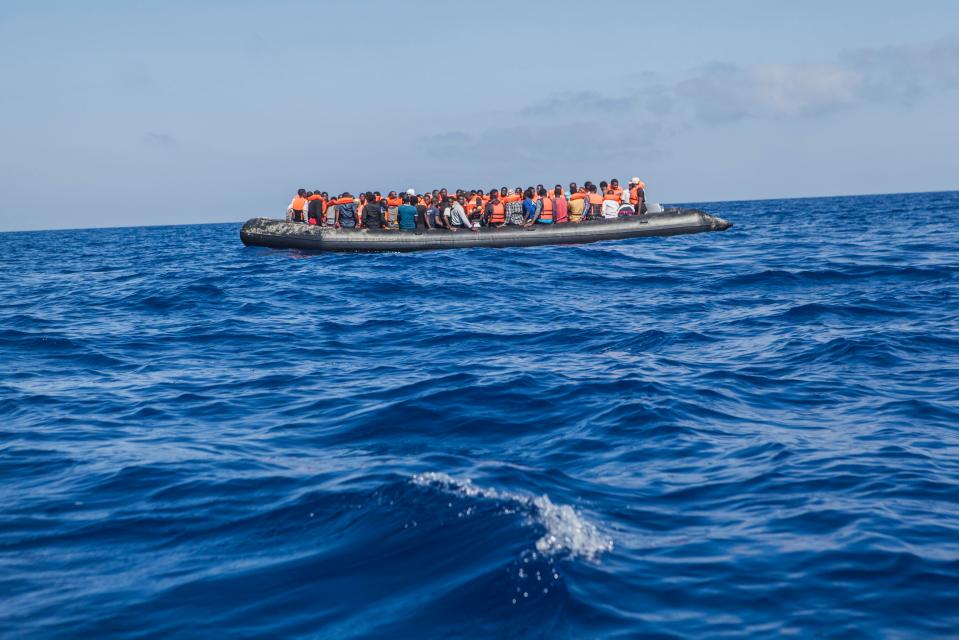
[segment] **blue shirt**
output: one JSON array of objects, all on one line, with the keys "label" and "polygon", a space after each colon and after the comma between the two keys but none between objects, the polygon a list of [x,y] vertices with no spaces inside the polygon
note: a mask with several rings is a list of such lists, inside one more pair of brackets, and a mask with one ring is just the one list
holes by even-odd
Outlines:
[{"label": "blue shirt", "polygon": [[415,206],[404,204],[398,208],[397,212],[399,228],[403,230],[416,230],[416,218],[417,210]]},{"label": "blue shirt", "polygon": [[528,198],[523,200],[523,207],[524,213],[528,219],[532,219],[536,212],[536,203],[531,199]]}]

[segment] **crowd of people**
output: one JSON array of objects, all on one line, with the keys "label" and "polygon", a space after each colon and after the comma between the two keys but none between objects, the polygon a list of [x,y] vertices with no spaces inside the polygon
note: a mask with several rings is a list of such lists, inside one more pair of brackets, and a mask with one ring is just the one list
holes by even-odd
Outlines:
[{"label": "crowd of people", "polygon": [[390,229],[408,230],[445,229],[454,232],[461,229],[477,231],[482,227],[500,227],[511,225],[529,228],[535,225],[574,224],[593,219],[640,215],[646,215],[645,184],[638,178],[632,178],[624,190],[615,178],[597,184],[588,181],[581,186],[571,182],[567,191],[560,184],[549,190],[541,184],[534,187],[509,189],[504,187],[487,191],[458,189],[451,193],[446,188],[419,195],[412,189],[404,193],[393,191],[384,196],[378,191],[361,193],[355,196],[348,192],[332,197],[325,191],[299,189],[290,204],[287,213],[287,222],[342,228]]}]

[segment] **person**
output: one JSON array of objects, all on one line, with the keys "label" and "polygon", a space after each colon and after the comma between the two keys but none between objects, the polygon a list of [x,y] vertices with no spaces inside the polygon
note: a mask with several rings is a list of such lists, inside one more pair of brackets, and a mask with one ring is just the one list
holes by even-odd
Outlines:
[{"label": "person", "polygon": [[533,217],[528,221],[526,226],[529,227],[537,223],[544,224],[553,224],[554,218],[554,201],[548,194],[545,188],[540,188],[538,194],[538,199],[536,202],[537,207]]},{"label": "person", "polygon": [[399,229],[405,231],[415,231],[417,224],[416,220],[417,216],[417,211],[415,206],[411,202],[415,198],[405,193],[401,200],[402,204],[397,209],[397,218]]},{"label": "person", "polygon": [[438,212],[435,218],[436,228],[442,228],[452,230],[452,227],[450,219],[452,203],[448,195],[441,195],[441,200],[437,208]]},{"label": "person", "polygon": [[319,190],[315,190],[312,195],[307,198],[307,213],[308,223],[311,225],[317,225],[322,224],[324,203],[323,198]]},{"label": "person", "polygon": [[554,189],[553,196],[554,222],[556,224],[564,224],[568,222],[568,201],[564,193],[561,185],[557,184]]},{"label": "person", "polygon": [[618,181],[613,179],[604,193],[601,208],[603,218],[610,219],[618,216],[622,198],[622,191],[618,186]]},{"label": "person", "polygon": [[493,226],[500,227],[504,226],[506,222],[505,207],[499,198],[499,194],[495,189],[490,191],[490,198],[485,208],[484,217],[487,226]]},{"label": "person", "polygon": [[513,194],[509,194],[502,198],[506,212],[506,223],[512,225],[521,225],[525,223],[523,212],[523,196],[521,190],[518,188]]},{"label": "person", "polygon": [[301,187],[292,199],[287,211],[287,222],[301,222],[303,219],[303,214],[307,204],[307,191]]},{"label": "person", "polygon": [[586,219],[595,219],[600,217],[602,204],[604,197],[598,193],[597,186],[590,183],[588,189],[587,200],[589,206],[586,213]]},{"label": "person", "polygon": [[361,192],[356,198],[357,211],[358,215],[358,227],[362,225],[362,213],[367,201],[365,194]]},{"label": "person", "polygon": [[629,195],[630,193],[630,203],[637,215],[645,215],[647,211],[645,192],[645,184],[637,177],[633,177],[630,182]]},{"label": "person", "polygon": [[450,230],[455,231],[459,228],[465,228],[475,232],[478,230],[469,219],[464,206],[466,199],[464,195],[460,194],[452,203],[450,207],[450,213],[449,220],[451,224]]},{"label": "person", "polygon": [[431,196],[429,200],[426,204],[427,205],[426,218],[427,228],[430,229],[438,228],[442,225],[439,221],[441,214],[439,207],[439,203],[436,197]]},{"label": "person", "polygon": [[387,196],[386,202],[388,206],[388,221],[391,225],[397,220],[397,208],[403,204],[401,197],[399,198],[396,191],[390,191]]},{"label": "person", "polygon": [[427,220],[428,203],[430,199],[430,195],[426,193],[422,198],[418,198],[415,205],[417,212],[417,229],[424,230],[429,228]]},{"label": "person", "polygon": [[526,190],[522,203],[523,219],[524,226],[528,226],[531,220],[537,217],[540,210],[540,205],[535,199],[535,193],[532,187],[531,187]]},{"label": "person", "polygon": [[335,226],[338,228],[355,228],[357,225],[357,213],[356,202],[353,196],[349,192],[345,192],[332,203],[336,205]]},{"label": "person", "polygon": [[569,206],[569,221],[573,223],[580,223],[583,219],[586,210],[586,206],[588,202],[585,188],[579,188],[570,195]]},{"label": "person", "polygon": [[380,203],[376,202],[372,193],[367,191],[364,198],[366,202],[361,211],[362,217],[362,226],[368,229],[373,230],[382,229],[386,227],[383,215],[383,209]]},{"label": "person", "polygon": [[322,192],[323,201],[323,221],[321,222],[321,226],[333,226],[335,222],[336,207],[332,203],[328,192]]}]

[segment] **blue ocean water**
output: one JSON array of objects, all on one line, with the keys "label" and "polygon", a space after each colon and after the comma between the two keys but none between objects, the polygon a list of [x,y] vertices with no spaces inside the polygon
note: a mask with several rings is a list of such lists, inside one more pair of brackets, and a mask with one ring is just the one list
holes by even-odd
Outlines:
[{"label": "blue ocean water", "polygon": [[959,611],[959,192],[909,195],[718,203],[701,206],[737,224],[730,232],[563,247],[376,255],[322,255],[242,247],[237,224],[0,234],[0,637],[606,638],[661,637],[957,637]]}]

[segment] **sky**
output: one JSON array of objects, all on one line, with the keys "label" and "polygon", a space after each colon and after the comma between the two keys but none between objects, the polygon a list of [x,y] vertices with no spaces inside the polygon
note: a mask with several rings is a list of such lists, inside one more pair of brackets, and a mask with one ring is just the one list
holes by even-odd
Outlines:
[{"label": "sky", "polygon": [[959,189],[959,3],[953,0],[883,1],[661,0],[409,2],[362,0],[339,2],[126,0],[70,2],[1,0],[0,10],[0,231],[240,221],[257,216],[281,217],[296,188],[329,190],[476,188],[641,177],[652,201],[683,202]]}]

